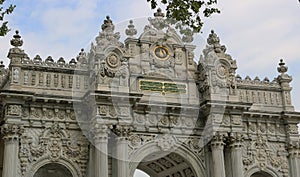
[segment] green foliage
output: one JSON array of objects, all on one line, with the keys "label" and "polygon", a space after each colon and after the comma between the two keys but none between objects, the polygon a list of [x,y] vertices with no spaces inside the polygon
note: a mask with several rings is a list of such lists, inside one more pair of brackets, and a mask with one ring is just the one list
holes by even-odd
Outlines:
[{"label": "green foliage", "polygon": [[[208,17],[209,17],[213,14],[218,13],[221,11],[213,6],[217,4],[217,0],[160,0],[161,3],[166,5],[166,17],[171,18],[186,25],[191,28],[194,32],[200,32],[201,29],[203,25],[203,23],[202,19]],[[146,1],[150,3],[152,9],[153,9],[157,8],[159,0],[148,0]]]},{"label": "green foliage", "polygon": [[5,0],[0,0],[0,26],[1,24],[0,29],[0,36],[4,36],[11,30],[8,27],[8,21],[4,21],[5,14],[6,15],[12,13],[14,9],[17,6],[10,4],[10,5],[6,7],[4,4]]}]

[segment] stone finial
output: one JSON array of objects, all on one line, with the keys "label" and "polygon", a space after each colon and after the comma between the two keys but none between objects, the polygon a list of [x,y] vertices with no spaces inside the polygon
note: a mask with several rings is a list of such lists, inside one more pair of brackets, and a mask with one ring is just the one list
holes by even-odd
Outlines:
[{"label": "stone finial", "polygon": [[288,71],[288,67],[284,65],[286,64],[283,62],[283,59],[280,59],[279,67],[277,67],[277,71],[282,74],[286,73]]},{"label": "stone finial", "polygon": [[129,22],[128,29],[125,30],[126,35],[129,35],[127,36],[132,37],[137,34],[137,29],[136,31],[135,27],[133,23],[133,20],[130,20]]},{"label": "stone finial", "polygon": [[60,57],[57,62],[57,64],[60,68],[61,67],[65,65],[65,61],[63,57]]},{"label": "stone finial", "polygon": [[45,59],[45,63],[49,66],[52,66],[54,63],[54,61],[52,57],[50,56],[49,56]]},{"label": "stone finial", "polygon": [[13,34],[13,39],[10,40],[11,45],[15,47],[21,47],[23,44],[23,39],[22,41],[20,34],[19,36],[19,32],[17,29],[14,36]]},{"label": "stone finial", "polygon": [[159,8],[158,7],[157,12],[154,13],[154,17],[164,17],[164,13],[163,13],[161,8]]},{"label": "stone finial", "polygon": [[40,56],[38,55],[36,55],[33,60],[33,63],[38,65],[42,63],[42,60]]},{"label": "stone finial", "polygon": [[103,31],[113,31],[114,30],[114,26],[111,19],[110,20],[110,16],[106,16],[106,20],[105,18],[103,25],[102,23],[101,28]]},{"label": "stone finial", "polygon": [[220,44],[220,40],[216,33],[215,34],[214,30],[211,30],[211,34],[210,32],[209,36],[207,40],[207,43],[210,45]]},{"label": "stone finial", "polygon": [[82,63],[86,63],[87,59],[87,57],[86,53],[83,48],[82,48],[76,59],[77,59],[77,61]]},{"label": "stone finial", "polygon": [[74,58],[72,58],[69,63],[69,64],[73,69],[75,67],[77,63]]},{"label": "stone finial", "polygon": [[4,68],[5,66],[3,63],[3,61],[0,61],[0,69]]}]

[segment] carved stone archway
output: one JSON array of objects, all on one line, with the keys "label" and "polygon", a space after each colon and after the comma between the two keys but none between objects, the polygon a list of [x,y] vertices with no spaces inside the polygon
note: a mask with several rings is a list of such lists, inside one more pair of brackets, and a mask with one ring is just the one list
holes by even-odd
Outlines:
[{"label": "carved stone archway", "polygon": [[[45,158],[46,159],[41,159],[41,160],[33,164],[29,169],[26,175],[24,176],[29,177],[47,177],[47,171],[50,170],[50,173],[53,168],[54,168],[56,172],[57,170],[60,171],[57,175],[62,174],[63,176],[64,177],[82,177],[82,175],[80,171],[78,166],[76,166],[66,159],[64,159],[62,158],[54,162],[52,162]],[[48,174],[51,176],[49,177],[56,177],[52,174]],[[59,177],[61,176],[56,176]]]},{"label": "carved stone archway", "polygon": [[252,175],[250,176],[253,177],[271,177],[273,176],[265,172],[257,172]]},{"label": "carved stone archway", "polygon": [[268,166],[264,167],[266,168],[261,169],[260,167],[256,166],[255,166],[251,168],[246,172],[245,177],[284,177],[280,174],[274,169]]},{"label": "carved stone archway", "polygon": [[152,177],[158,177],[175,176],[182,177],[180,176],[197,177],[205,177],[205,172],[201,160],[193,153],[183,146],[179,146],[173,151],[164,151],[155,143],[150,143],[137,150],[131,155],[130,172],[130,176],[132,177],[136,169],[140,169]]},{"label": "carved stone archway", "polygon": [[48,163],[37,170],[37,172],[32,176],[35,177],[73,177],[73,176],[69,170],[64,166],[60,164],[56,163]]}]

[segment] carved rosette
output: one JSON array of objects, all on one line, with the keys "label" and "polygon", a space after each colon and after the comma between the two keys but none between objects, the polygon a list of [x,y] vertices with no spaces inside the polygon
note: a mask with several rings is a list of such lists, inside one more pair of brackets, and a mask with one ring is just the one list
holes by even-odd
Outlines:
[{"label": "carved rosette", "polygon": [[79,137],[75,140],[69,136],[69,132],[64,128],[59,125],[56,121],[52,126],[45,129],[41,132],[37,131],[29,131],[25,132],[21,138],[21,147],[19,153],[21,164],[21,171],[24,175],[31,165],[34,165],[34,162],[37,162],[43,159],[48,159],[54,163],[60,159],[67,159],[76,167],[80,167],[82,174],[85,174],[86,167],[88,159],[88,143],[83,137]]},{"label": "carved rosette", "polygon": [[8,105],[7,108],[7,114],[5,115],[14,116],[21,116],[22,114],[22,106],[20,105]]}]

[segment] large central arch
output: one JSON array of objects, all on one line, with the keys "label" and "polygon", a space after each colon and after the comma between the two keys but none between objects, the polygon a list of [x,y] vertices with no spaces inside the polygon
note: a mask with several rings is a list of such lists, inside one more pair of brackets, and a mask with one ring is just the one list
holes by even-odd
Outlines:
[{"label": "large central arch", "polygon": [[176,149],[168,151],[162,151],[160,147],[156,146],[158,144],[153,142],[145,145],[134,152],[130,157],[131,161],[129,165],[130,167],[130,177],[133,177],[135,170],[139,169],[145,172],[152,177],[157,177],[180,176],[186,176],[205,177],[205,171],[203,165],[201,161],[197,156],[197,155],[190,151],[189,149],[182,145],[177,146]]},{"label": "large central arch", "polygon": [[51,163],[47,164],[38,169],[38,170],[34,175],[33,177],[73,177],[73,176],[69,170],[64,166],[60,164],[56,163]]}]

